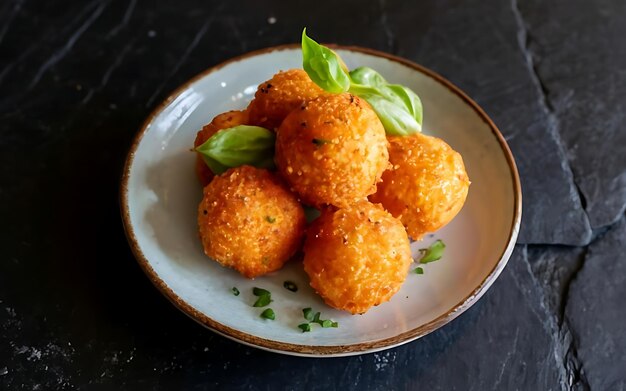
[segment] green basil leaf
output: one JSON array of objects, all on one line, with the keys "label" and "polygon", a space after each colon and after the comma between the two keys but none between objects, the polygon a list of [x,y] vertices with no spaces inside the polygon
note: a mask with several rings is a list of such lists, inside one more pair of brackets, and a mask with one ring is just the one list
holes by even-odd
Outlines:
[{"label": "green basil leaf", "polygon": [[204,143],[196,148],[195,150],[201,154],[204,160],[211,170],[216,174],[221,174],[229,168],[245,165],[250,165],[261,168],[274,168],[274,154],[275,134],[269,130],[258,126],[239,125],[231,128],[223,129],[215,134]]},{"label": "green basil leaf", "polygon": [[404,136],[420,132],[423,114],[422,105],[420,99],[413,91],[406,87],[399,85],[389,84],[379,73],[368,67],[359,67],[349,73],[353,83],[352,83],[349,91],[366,100],[372,107],[376,113],[388,134],[399,136]]},{"label": "green basil leaf", "polygon": [[385,86],[388,84],[386,80],[379,73],[368,67],[359,67],[349,72],[352,81],[355,83],[367,86],[378,87]]},{"label": "green basil leaf", "polygon": [[400,85],[395,84],[391,84],[387,86],[395,95],[397,97],[402,100],[405,106],[410,113],[416,121],[420,126],[420,132],[421,130],[421,125],[423,122],[423,107],[420,98],[412,90],[407,87]]},{"label": "green basil leaf", "polygon": [[350,78],[347,72],[343,67],[343,63],[337,54],[330,49],[318,43],[306,35],[306,27],[302,33],[302,43],[303,67],[306,72],[313,82],[326,91],[333,93],[339,93],[346,92],[350,86]]},{"label": "green basil leaf", "polygon": [[442,258],[444,249],[446,247],[442,240],[437,240],[426,249],[421,249],[419,250],[423,255],[421,259],[420,258],[420,263],[424,264],[436,261]]},{"label": "green basil leaf", "polygon": [[[381,121],[388,135],[405,136],[421,132],[423,119],[423,109],[421,101],[417,95],[407,87],[395,84],[390,84],[376,71],[368,67],[359,67],[347,73],[342,60],[336,53],[311,39],[306,34],[305,28],[302,35],[303,67],[311,79],[324,90],[333,93],[339,93],[348,91],[367,101],[372,107]],[[323,143],[314,139],[313,143],[319,147]]]},{"label": "green basil leaf", "polygon": [[384,127],[387,134],[398,136],[407,136],[421,131],[421,126],[409,112],[402,106],[381,95],[368,95],[362,96],[372,107],[376,113]]}]

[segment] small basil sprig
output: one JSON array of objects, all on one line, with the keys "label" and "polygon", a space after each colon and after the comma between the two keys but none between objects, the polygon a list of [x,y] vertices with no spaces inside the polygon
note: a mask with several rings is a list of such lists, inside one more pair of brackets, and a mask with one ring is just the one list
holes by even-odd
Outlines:
[{"label": "small basil sprig", "polygon": [[401,85],[387,83],[385,79],[373,69],[366,67],[359,67],[350,72],[352,83],[348,91],[366,100],[373,108],[388,133],[398,136],[404,136],[420,132],[423,116],[422,104],[418,96],[410,89]]},{"label": "small basil sprig", "polygon": [[366,100],[372,107],[381,121],[387,133],[391,135],[404,136],[420,132],[423,119],[423,111],[421,102],[418,96],[407,87],[395,84],[390,84],[378,73],[369,67],[360,67],[348,72],[341,58],[333,51],[308,37],[304,29],[302,37],[303,68],[314,82],[323,89],[332,93],[350,92]]},{"label": "small basil sprig", "polygon": [[317,43],[306,35],[306,27],[302,34],[302,41],[303,67],[313,82],[326,91],[333,93],[340,93],[348,91],[351,81],[346,68],[339,56],[330,49]]},{"label": "small basil sprig", "polygon": [[233,127],[220,130],[211,137],[204,143],[196,148],[195,151],[199,152],[208,166],[214,174],[221,174],[230,168],[245,165],[250,165],[261,168],[271,168],[275,165],[273,159],[274,155],[275,135],[271,130],[256,126],[240,125]]}]

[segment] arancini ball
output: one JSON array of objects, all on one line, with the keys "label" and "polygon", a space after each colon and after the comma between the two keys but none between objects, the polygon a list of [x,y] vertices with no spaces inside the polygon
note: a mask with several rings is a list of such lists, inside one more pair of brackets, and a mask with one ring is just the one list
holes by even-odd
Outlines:
[{"label": "arancini ball", "polygon": [[280,126],[285,117],[294,109],[303,103],[320,95],[326,93],[312,81],[304,70],[300,69],[291,69],[286,71],[282,71],[276,74],[269,80],[259,85],[258,89],[248,108],[250,115],[250,124],[264,127],[268,129],[273,130]]},{"label": "arancini ball", "polygon": [[305,204],[316,206],[330,204],[339,207],[344,207],[365,198],[376,190],[376,184],[388,166],[387,141],[384,128],[376,114],[367,102],[349,93],[322,95],[315,99],[303,104],[290,113],[277,131],[275,161],[280,172]]},{"label": "arancini ball", "polygon": [[295,197],[276,175],[266,170],[248,166],[242,166],[230,169],[223,174],[215,177],[204,189],[204,197],[198,208],[198,217],[199,231],[205,254],[225,266],[235,269],[247,278],[252,278],[278,270],[292,257],[301,246],[306,222],[303,209]]},{"label": "arancini ball", "polygon": [[[198,132],[194,143],[194,147],[198,147],[208,140],[212,136],[220,130],[237,126],[247,124],[248,120],[248,113],[245,111],[241,111],[233,110],[217,115],[210,123],[206,125]],[[196,165],[196,174],[203,187],[209,184],[215,175],[206,164],[201,155],[197,152]]]},{"label": "arancini ball", "polygon": [[307,231],[304,249],[304,268],[310,279],[310,284],[329,306],[356,314],[362,314],[372,307],[387,301],[399,290],[406,277],[412,260],[409,240],[402,224],[379,205],[374,205],[364,200],[346,208],[335,210],[325,208],[318,219],[314,221]]},{"label": "arancini ball", "polygon": [[461,209],[467,196],[470,183],[461,155],[455,151],[441,139],[421,134],[416,134],[411,136],[399,137],[389,137],[390,145],[389,152],[391,168],[383,173],[382,182],[378,184],[376,193],[370,196],[371,202],[380,203],[394,216],[400,219],[405,226],[410,237],[416,240],[420,239],[425,233],[436,231],[451,221]]}]

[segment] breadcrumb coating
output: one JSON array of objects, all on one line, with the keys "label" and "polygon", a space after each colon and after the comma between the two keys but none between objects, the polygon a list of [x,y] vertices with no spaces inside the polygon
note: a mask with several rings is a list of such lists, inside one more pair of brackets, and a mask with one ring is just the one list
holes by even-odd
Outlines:
[{"label": "breadcrumb coating", "polygon": [[329,306],[356,314],[364,313],[370,308],[388,300],[399,290],[407,275],[409,266],[412,262],[409,239],[403,225],[379,205],[372,204],[366,201],[362,201],[346,208],[335,210],[326,207],[319,218],[309,227],[304,247],[304,268],[310,279],[310,284],[322,297]]},{"label": "breadcrumb coating", "polygon": [[252,125],[262,126],[271,130],[278,128],[284,119],[291,111],[299,106],[303,103],[325,93],[325,92],[312,81],[304,70],[300,69],[291,69],[286,71],[282,71],[273,76],[270,80],[260,84],[254,98],[250,104],[248,109],[250,114],[250,121]]},{"label": "breadcrumb coating", "polygon": [[290,113],[279,128],[277,134],[275,160],[280,172],[305,204],[319,207],[328,204],[340,207],[344,207],[363,199],[374,192],[383,172],[388,166],[387,140],[383,126],[375,113],[367,102],[349,93],[324,95],[302,105]]},{"label": "breadcrumb coating", "polygon": [[223,174],[214,178],[209,185],[204,188],[204,197],[198,208],[198,217],[199,231],[205,254],[224,266],[233,268],[249,279],[280,269],[286,261],[290,259],[301,246],[306,222],[303,208],[286,186],[276,175],[266,170],[248,166],[242,166],[230,169]]},{"label": "breadcrumb coating", "polygon": [[411,238],[418,240],[426,233],[436,231],[451,221],[461,209],[467,196],[470,183],[460,154],[455,151],[441,139],[421,134],[402,137],[389,137],[390,145],[389,152],[391,168],[383,173],[382,182],[378,184],[377,192],[369,197],[372,202],[380,203],[394,216],[400,219],[405,226]]}]

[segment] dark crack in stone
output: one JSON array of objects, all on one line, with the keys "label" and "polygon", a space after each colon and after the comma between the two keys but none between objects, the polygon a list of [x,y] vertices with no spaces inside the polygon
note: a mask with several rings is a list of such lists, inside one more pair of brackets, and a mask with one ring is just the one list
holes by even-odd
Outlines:
[{"label": "dark crack in stone", "polygon": [[570,325],[577,347],[577,353],[592,390],[614,390],[626,388],[626,335],[624,331],[626,323],[626,307],[624,303],[626,296],[626,263],[624,257],[626,250],[626,217],[590,246],[583,267],[571,284],[565,315]]},{"label": "dark crack in stone", "polygon": [[582,0],[566,1],[548,1],[533,0],[525,2],[520,1],[521,12],[530,30],[530,48],[536,60],[537,71],[547,93],[547,97],[558,119],[560,135],[567,148],[567,153],[577,184],[585,199],[587,214],[594,229],[612,224],[619,219],[626,208],[626,102],[623,95],[626,90],[626,45],[622,42],[626,32],[626,3],[606,0],[590,2]]},{"label": "dark crack in stone", "polygon": [[571,281],[582,266],[585,254],[585,249],[580,247],[547,247],[531,246],[528,250],[528,259],[533,273],[539,284],[543,290],[547,308],[550,313],[557,318],[559,325],[563,320],[563,313],[566,299]]},{"label": "dark crack in stone", "polygon": [[[431,68],[447,77],[464,90],[482,106],[500,128],[511,148],[516,160],[522,181],[523,201],[522,225],[518,243],[585,245],[591,238],[591,230],[563,150],[543,100],[542,94],[527,63],[527,54],[518,39],[519,27],[510,3],[473,1],[470,3],[439,3],[432,12],[438,16],[419,28],[426,31],[422,36],[414,34],[412,24],[401,23],[394,27],[397,35],[404,38],[399,43],[399,54]],[[394,17],[401,19],[401,6],[395,9]]]}]

